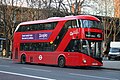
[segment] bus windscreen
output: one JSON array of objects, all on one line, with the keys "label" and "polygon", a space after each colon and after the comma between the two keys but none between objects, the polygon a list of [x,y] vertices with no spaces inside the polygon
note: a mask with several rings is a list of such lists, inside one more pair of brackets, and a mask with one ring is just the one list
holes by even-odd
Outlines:
[{"label": "bus windscreen", "polygon": [[99,21],[89,20],[81,20],[82,26],[82,28],[92,28],[103,29],[102,25],[101,24]]}]

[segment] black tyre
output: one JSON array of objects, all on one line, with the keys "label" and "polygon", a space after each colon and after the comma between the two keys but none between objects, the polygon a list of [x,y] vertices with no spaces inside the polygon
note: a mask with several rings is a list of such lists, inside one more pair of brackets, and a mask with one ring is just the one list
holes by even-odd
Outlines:
[{"label": "black tyre", "polygon": [[26,63],[26,57],[27,56],[23,55],[21,57],[21,63],[24,64]]},{"label": "black tyre", "polygon": [[58,62],[58,66],[62,68],[65,67],[65,59],[62,55],[60,58],[59,56]]},{"label": "black tyre", "polygon": [[108,60],[111,60],[111,57],[108,57]]}]

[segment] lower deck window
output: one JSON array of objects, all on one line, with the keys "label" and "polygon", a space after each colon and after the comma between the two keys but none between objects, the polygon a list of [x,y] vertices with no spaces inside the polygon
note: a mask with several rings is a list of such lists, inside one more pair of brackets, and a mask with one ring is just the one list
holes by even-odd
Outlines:
[{"label": "lower deck window", "polygon": [[54,51],[55,50],[55,46],[54,45],[49,43],[50,42],[45,42],[43,43],[21,43],[20,46],[20,50],[23,51]]}]

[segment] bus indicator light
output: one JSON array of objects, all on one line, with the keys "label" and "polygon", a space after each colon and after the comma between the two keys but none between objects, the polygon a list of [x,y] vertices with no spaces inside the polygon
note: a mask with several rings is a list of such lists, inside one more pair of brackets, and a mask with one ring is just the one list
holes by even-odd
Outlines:
[{"label": "bus indicator light", "polygon": [[83,62],[85,65],[87,61],[84,59],[83,58]]}]

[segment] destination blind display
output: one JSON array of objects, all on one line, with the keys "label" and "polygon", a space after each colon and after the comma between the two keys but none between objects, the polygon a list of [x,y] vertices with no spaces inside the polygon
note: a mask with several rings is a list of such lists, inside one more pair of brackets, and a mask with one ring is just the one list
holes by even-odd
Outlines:
[{"label": "destination blind display", "polygon": [[102,38],[102,34],[101,33],[91,32],[85,32],[85,37],[88,38]]},{"label": "destination blind display", "polygon": [[43,32],[41,33],[28,34],[22,34],[22,40],[47,40],[50,36],[51,32]]}]

